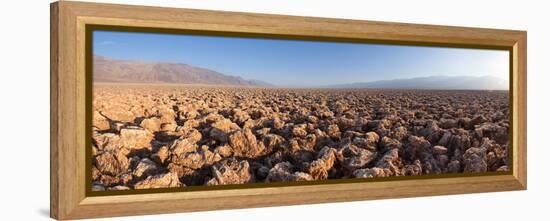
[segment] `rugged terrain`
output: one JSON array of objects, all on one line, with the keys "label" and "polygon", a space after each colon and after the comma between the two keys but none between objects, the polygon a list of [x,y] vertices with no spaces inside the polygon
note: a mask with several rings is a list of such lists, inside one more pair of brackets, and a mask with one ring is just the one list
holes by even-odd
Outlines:
[{"label": "rugged terrain", "polygon": [[219,85],[248,86],[257,86],[268,87],[273,85],[257,80],[246,80],[240,77],[224,74],[208,69],[187,64],[149,61],[129,60],[119,60],[97,55],[93,59],[94,66],[93,70],[94,82],[114,82],[137,83],[161,83],[184,84]]},{"label": "rugged terrain", "polygon": [[179,187],[198,185],[213,185],[353,178],[363,178],[453,173],[476,173],[507,170],[509,114],[508,91],[458,91],[347,89],[276,89],[219,87],[114,85],[98,84],[94,86],[93,103],[92,170],[93,191]]}]

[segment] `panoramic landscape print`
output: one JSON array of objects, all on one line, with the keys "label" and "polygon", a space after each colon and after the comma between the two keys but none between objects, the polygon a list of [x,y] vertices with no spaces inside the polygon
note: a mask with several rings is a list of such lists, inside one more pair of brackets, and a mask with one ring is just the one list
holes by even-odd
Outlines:
[{"label": "panoramic landscape print", "polygon": [[93,60],[91,174],[93,191],[103,191],[282,182],[296,182],[341,179],[371,179],[386,177],[483,173],[508,170],[509,130],[509,52],[502,50],[492,50],[264,39],[102,31],[93,31]]}]

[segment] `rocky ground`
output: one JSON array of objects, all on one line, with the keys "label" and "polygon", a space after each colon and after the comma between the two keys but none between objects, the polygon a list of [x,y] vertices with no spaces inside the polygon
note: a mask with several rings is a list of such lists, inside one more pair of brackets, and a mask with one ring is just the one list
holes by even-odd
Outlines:
[{"label": "rocky ground", "polygon": [[509,114],[508,93],[504,91],[436,91],[408,90],[341,89],[275,89],[206,87],[95,85],[93,101],[92,172],[93,191],[179,187],[199,185],[213,185],[379,177],[453,173],[475,173],[507,170]]}]

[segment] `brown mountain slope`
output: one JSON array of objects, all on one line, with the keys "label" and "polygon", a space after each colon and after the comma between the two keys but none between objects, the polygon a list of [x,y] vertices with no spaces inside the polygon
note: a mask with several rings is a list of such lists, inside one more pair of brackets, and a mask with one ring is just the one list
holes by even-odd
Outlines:
[{"label": "brown mountain slope", "polygon": [[268,84],[255,80],[248,81],[240,77],[221,74],[215,71],[186,64],[156,62],[144,61],[135,61],[117,60],[95,55],[93,63],[93,74],[94,82],[113,82],[136,83],[166,83],[189,84],[224,85],[255,86],[269,86]]}]

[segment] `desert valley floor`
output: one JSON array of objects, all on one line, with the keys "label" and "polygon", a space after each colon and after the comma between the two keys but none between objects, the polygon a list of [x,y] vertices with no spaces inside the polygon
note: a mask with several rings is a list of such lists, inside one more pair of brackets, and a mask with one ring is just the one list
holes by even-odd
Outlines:
[{"label": "desert valley floor", "polygon": [[302,89],[211,87],[163,85],[158,86],[98,84],[93,89],[92,179],[94,191],[179,187],[190,186],[299,181],[352,178],[363,178],[453,173],[478,173],[490,171],[507,171],[509,134],[509,91],[462,91],[347,89]]}]

